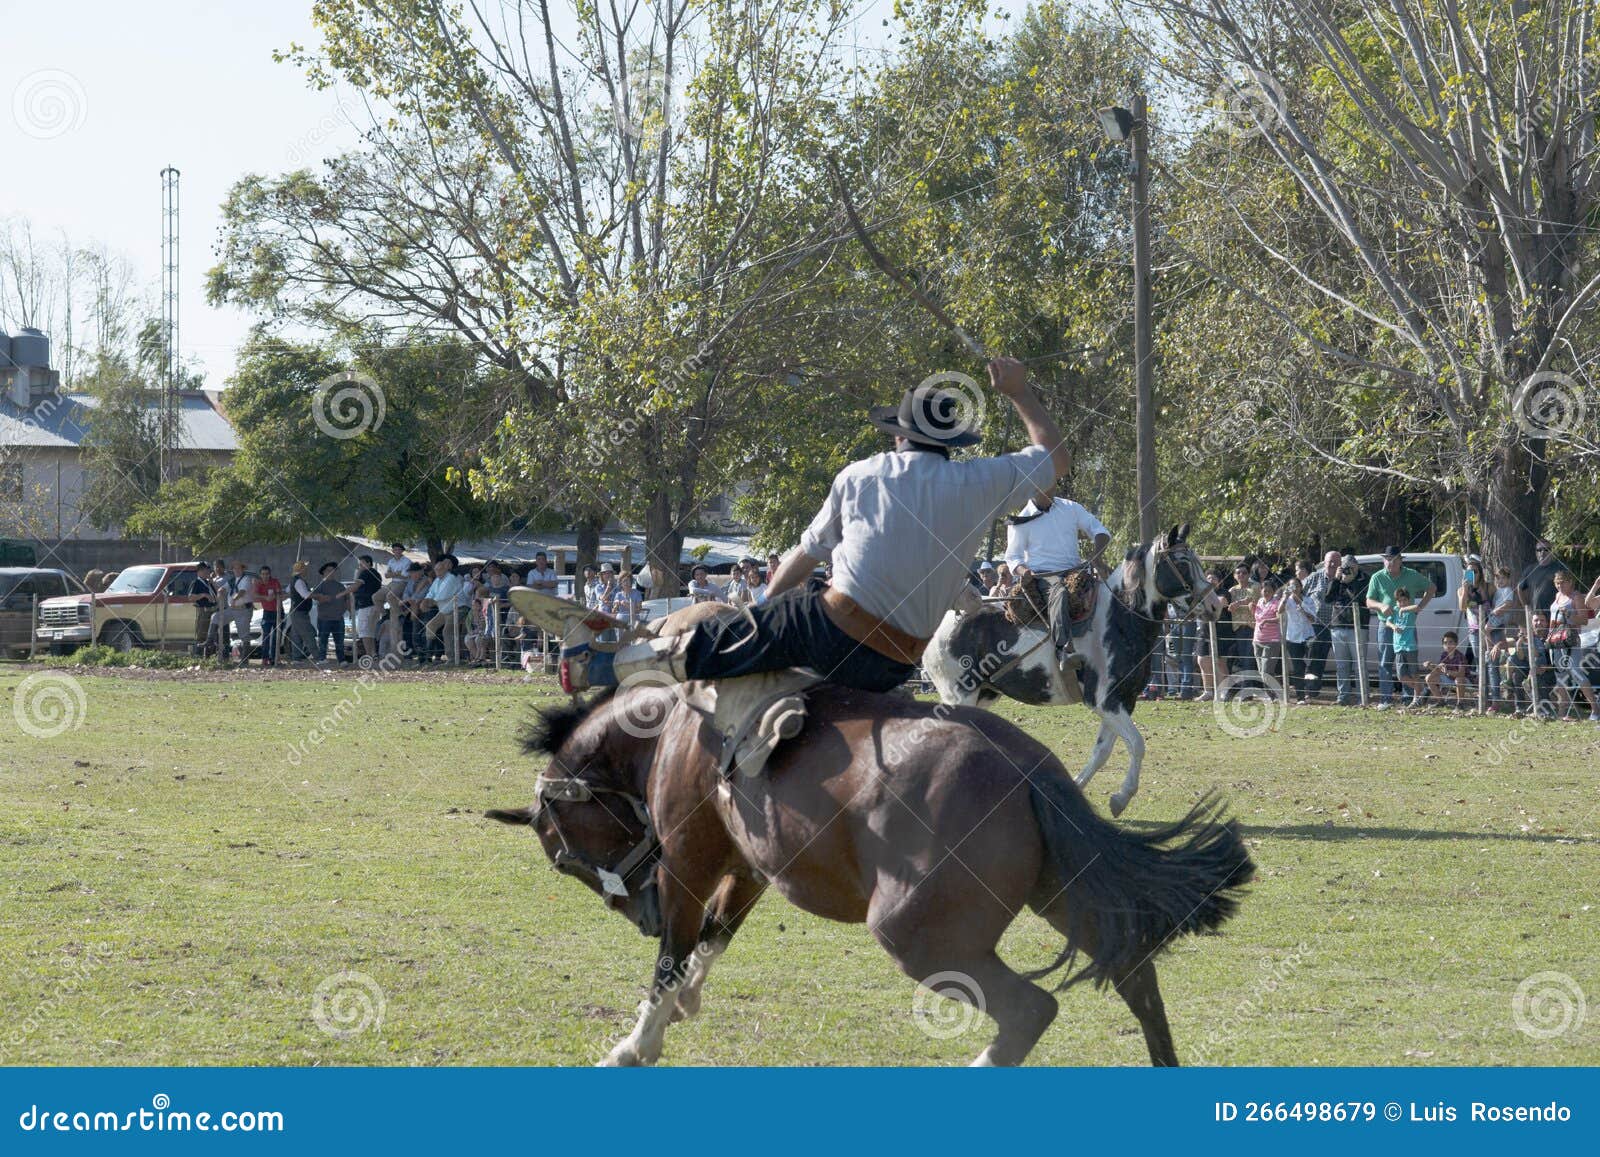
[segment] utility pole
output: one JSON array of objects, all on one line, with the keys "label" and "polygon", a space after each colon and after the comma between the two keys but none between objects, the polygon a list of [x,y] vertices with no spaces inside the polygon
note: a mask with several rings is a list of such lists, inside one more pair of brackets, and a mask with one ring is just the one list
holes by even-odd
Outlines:
[{"label": "utility pole", "polygon": [[1098,116],[1106,136],[1114,142],[1129,142],[1131,153],[1131,173],[1134,286],[1136,459],[1140,541],[1150,543],[1158,532],[1156,500],[1155,421],[1153,397],[1153,346],[1148,184],[1149,177],[1147,107],[1143,93],[1134,95],[1130,109],[1114,107],[1099,110]]},{"label": "utility pole", "polygon": [[[181,368],[178,351],[179,329],[179,170],[169,165],[161,171],[162,187],[162,227],[161,250],[162,287],[162,337],[166,349],[162,373],[159,431],[160,444],[158,473],[161,486],[173,481],[178,477],[177,456],[181,402],[178,393]],[[158,550],[160,561],[168,561],[166,538],[162,533]]]},{"label": "utility pole", "polygon": [[1131,141],[1133,166],[1132,187],[1134,285],[1136,452],[1140,542],[1152,543],[1158,531],[1156,500],[1155,423],[1153,397],[1153,356],[1151,271],[1148,187],[1148,134],[1145,96],[1141,93],[1134,96],[1132,103],[1134,122]]}]

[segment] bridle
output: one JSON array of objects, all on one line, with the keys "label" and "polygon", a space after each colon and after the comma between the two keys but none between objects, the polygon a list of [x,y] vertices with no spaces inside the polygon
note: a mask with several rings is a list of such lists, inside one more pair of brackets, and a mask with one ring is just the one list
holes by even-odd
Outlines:
[{"label": "bridle", "polygon": [[[552,830],[562,847],[553,856],[554,866],[560,871],[594,881],[606,896],[624,898],[629,896],[625,881],[635,871],[654,857],[660,850],[661,844],[644,800],[632,792],[593,784],[573,776],[557,776],[546,773],[540,775],[535,786],[535,805],[532,818],[535,823],[543,816],[548,816]],[[551,804],[555,802],[589,802],[601,795],[613,795],[627,801],[645,831],[638,842],[611,868],[595,863],[572,847]],[[653,888],[653,879],[642,890]]]}]

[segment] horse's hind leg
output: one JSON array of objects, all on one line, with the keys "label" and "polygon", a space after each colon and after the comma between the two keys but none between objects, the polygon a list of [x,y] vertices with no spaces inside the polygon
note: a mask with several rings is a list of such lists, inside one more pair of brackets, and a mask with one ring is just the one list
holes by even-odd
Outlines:
[{"label": "horse's hind leg", "polygon": [[1086,787],[1100,768],[1106,763],[1114,746],[1116,733],[1106,717],[1102,714],[1099,730],[1088,761],[1076,779],[1079,788]]},{"label": "horse's hind leg", "polygon": [[942,952],[926,957],[916,953],[916,965],[901,959],[901,967],[924,987],[938,995],[966,1003],[992,1018],[998,1029],[997,1035],[972,1064],[976,1066],[1019,1066],[1058,1014],[1058,1002],[1053,995],[1021,977],[992,952],[973,959],[946,958]]},{"label": "horse's hind leg", "polygon": [[1148,959],[1114,979],[1114,986],[1140,1023],[1152,1063],[1157,1066],[1178,1066],[1178,1061],[1153,962]]},{"label": "horse's hind leg", "polygon": [[674,1023],[691,1018],[700,1011],[703,985],[715,960],[726,948],[749,912],[766,888],[766,882],[760,877],[741,874],[729,874],[720,884],[708,911],[695,951],[691,957],[672,1017]]}]

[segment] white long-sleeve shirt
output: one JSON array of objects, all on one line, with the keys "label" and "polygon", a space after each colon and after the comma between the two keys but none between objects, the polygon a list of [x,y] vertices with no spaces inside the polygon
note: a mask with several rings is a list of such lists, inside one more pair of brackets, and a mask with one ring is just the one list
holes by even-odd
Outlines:
[{"label": "white long-sleeve shirt", "polygon": [[837,474],[824,505],[800,539],[800,547],[810,558],[833,563],[833,586],[871,614],[916,637],[930,638],[968,580],[968,563],[994,518],[1025,494],[1035,492],[1054,483],[1054,466],[1046,450],[1032,445],[1023,451],[998,457],[949,461],[934,453],[914,451],[883,453],[852,464]]},{"label": "white long-sleeve shirt", "polygon": [[1107,528],[1081,504],[1061,497],[1054,497],[1048,510],[1041,514],[1031,499],[1018,516],[1029,521],[1008,525],[1005,562],[1014,569],[1024,564],[1035,572],[1046,573],[1066,570],[1081,563],[1079,534],[1092,538],[1099,535],[1109,535]]}]

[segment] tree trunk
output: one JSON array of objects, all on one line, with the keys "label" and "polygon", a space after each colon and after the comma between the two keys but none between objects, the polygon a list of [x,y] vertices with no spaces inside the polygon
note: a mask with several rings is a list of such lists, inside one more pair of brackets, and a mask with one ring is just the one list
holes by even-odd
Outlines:
[{"label": "tree trunk", "polygon": [[[604,513],[586,512],[578,517],[575,527],[576,533],[576,550],[575,575],[581,576],[584,566],[597,566],[597,561],[601,535],[606,518]],[[581,598],[581,589],[577,592]]]},{"label": "tree trunk", "polygon": [[1543,505],[1548,485],[1548,470],[1541,456],[1521,441],[1507,440],[1496,449],[1483,479],[1472,491],[1471,502],[1482,526],[1485,566],[1509,566],[1516,575],[1533,562],[1533,545],[1542,532]]},{"label": "tree trunk", "polygon": [[680,521],[675,516],[667,493],[664,487],[653,495],[646,512],[646,560],[652,575],[651,596],[656,597],[672,597],[679,593],[681,586],[679,567],[685,535]]},{"label": "tree trunk", "polygon": [[446,553],[446,548],[441,536],[431,532],[426,535],[426,547],[430,561],[436,561]]}]

